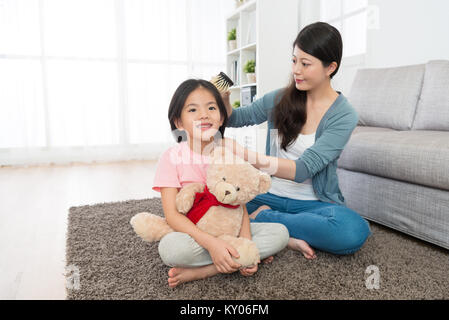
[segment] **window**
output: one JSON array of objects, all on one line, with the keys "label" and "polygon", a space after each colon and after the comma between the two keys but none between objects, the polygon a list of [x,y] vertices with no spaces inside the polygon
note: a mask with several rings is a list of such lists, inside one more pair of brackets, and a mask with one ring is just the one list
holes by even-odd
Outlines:
[{"label": "window", "polygon": [[343,58],[348,57],[366,54],[366,41],[367,19],[368,0],[321,0],[320,4],[321,8],[321,20],[330,24],[337,28],[341,33],[343,40]]},{"label": "window", "polygon": [[0,151],[12,148],[39,148],[111,146],[147,144],[173,142],[167,117],[168,106],[173,92],[180,83],[190,77],[209,79],[226,68],[225,16],[232,8],[233,3],[226,0],[0,0]]}]

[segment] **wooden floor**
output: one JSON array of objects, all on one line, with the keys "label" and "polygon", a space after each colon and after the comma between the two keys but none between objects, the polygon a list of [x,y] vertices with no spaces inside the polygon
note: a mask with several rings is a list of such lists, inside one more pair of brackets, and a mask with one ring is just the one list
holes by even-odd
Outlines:
[{"label": "wooden floor", "polygon": [[160,194],[151,190],[157,161],[128,161],[114,163],[92,164],[78,164],[63,166],[42,166],[15,168],[7,167],[0,168],[0,299],[65,299],[65,246],[67,226],[68,209],[72,206],[137,199],[144,199],[158,196]]}]

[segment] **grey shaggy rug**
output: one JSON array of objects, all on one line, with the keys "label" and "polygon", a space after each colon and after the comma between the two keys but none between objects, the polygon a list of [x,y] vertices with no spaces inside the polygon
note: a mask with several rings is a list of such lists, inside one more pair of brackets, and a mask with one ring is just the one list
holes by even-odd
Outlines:
[{"label": "grey shaggy rug", "polygon": [[[339,299],[449,299],[449,255],[448,251],[371,222],[372,235],[359,252],[352,255],[338,256],[319,251],[315,260],[309,261],[297,252],[285,249],[276,255],[274,261],[268,265],[261,264],[257,273],[251,277],[243,277],[239,273],[218,275],[214,277],[183,284],[173,289],[168,287],[167,280],[169,267],[164,265],[158,254],[158,244],[143,242],[134,232],[128,220],[137,212],[148,211],[159,215],[163,214],[160,198],[70,207],[66,249],[66,264],[72,271],[74,265],[79,272],[79,285],[67,290],[67,299],[228,299],[256,300]],[[374,271],[366,268],[375,265],[379,271],[379,289],[373,288]],[[69,283],[74,284],[72,272]]]}]

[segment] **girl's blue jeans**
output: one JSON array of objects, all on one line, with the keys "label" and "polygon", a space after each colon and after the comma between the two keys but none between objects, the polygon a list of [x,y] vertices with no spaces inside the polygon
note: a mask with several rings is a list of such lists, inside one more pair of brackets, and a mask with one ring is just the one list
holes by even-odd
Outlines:
[{"label": "girl's blue jeans", "polygon": [[306,241],[312,247],[327,252],[340,255],[349,254],[353,253],[359,250],[371,233],[368,222],[364,219],[356,212],[342,205],[312,200],[299,200],[282,197],[269,193],[259,195],[247,204],[248,213],[251,213],[262,205],[268,205],[271,209],[262,210],[252,222],[273,222],[280,223],[286,226],[291,237]]}]

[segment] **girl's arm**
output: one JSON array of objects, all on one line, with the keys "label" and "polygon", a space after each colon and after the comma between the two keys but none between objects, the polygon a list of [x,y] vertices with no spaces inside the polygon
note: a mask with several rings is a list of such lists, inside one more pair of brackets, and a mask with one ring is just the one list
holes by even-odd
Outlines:
[{"label": "girl's arm", "polygon": [[164,214],[167,222],[171,228],[178,232],[182,232],[188,234],[198,242],[201,246],[205,247],[204,243],[205,244],[212,236],[206,233],[201,230],[190,220],[185,216],[177,211],[176,206],[176,196],[178,192],[177,188],[166,187],[160,188],[161,194],[161,198]]},{"label": "girl's arm", "polygon": [[243,215],[242,224],[240,232],[239,237],[243,237],[248,239],[250,240],[252,239],[251,235],[250,224],[249,216],[247,210],[246,205],[242,205],[243,209]]},{"label": "girl's arm", "polygon": [[[251,235],[250,224],[249,216],[247,210],[246,205],[243,205],[243,217],[242,224],[240,232],[239,237],[243,237],[251,240],[252,239]],[[244,276],[251,276],[255,273],[256,273],[258,269],[258,265],[257,264],[253,266],[245,268],[240,270],[240,273]]]},{"label": "girl's arm", "polygon": [[237,258],[239,257],[238,252],[230,244],[207,233],[198,228],[192,221],[182,214],[177,211],[175,202],[178,189],[170,187],[163,187],[165,188],[160,188],[162,205],[166,220],[170,227],[176,231],[189,234],[195,241],[209,252],[213,261],[219,272],[225,273],[235,272],[241,265],[237,263],[232,259],[231,255]]}]

